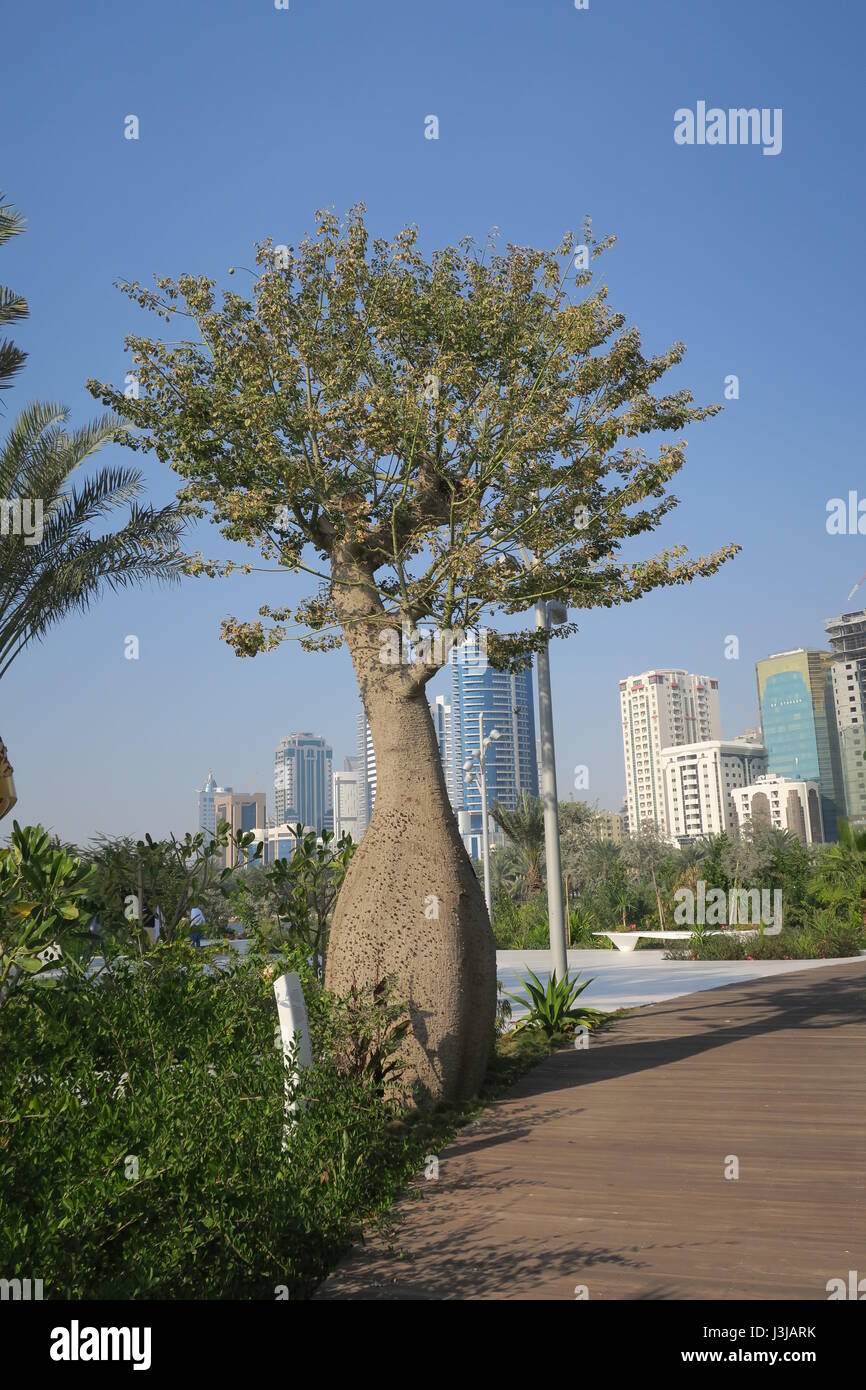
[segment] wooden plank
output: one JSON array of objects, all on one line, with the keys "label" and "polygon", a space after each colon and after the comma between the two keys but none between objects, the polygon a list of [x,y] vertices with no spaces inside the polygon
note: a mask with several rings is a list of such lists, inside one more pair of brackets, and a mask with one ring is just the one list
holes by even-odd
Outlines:
[{"label": "wooden plank", "polygon": [[[601,1032],[586,1051],[566,1050],[543,1062],[440,1155],[439,1181],[416,1183],[420,1196],[400,1202],[394,1251],[378,1236],[350,1255],[319,1289],[318,1298],[433,1299],[574,1299],[576,1286],[586,1285],[590,1299],[717,1298],[825,1300],[827,1281],[866,1267],[866,960],[708,991],[640,1009]],[[725,1179],[726,1157],[738,1158],[739,1178]]]}]

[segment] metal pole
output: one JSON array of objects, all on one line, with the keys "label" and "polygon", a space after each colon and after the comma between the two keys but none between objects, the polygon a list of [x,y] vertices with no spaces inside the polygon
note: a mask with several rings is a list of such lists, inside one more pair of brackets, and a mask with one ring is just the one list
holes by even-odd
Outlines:
[{"label": "metal pole", "polygon": [[484,892],[488,915],[492,919],[488,815],[485,761],[486,751],[484,747],[483,722],[483,712],[479,712],[479,747],[480,781],[482,826],[482,851],[484,886]]},{"label": "metal pole", "polygon": [[[537,680],[541,744],[542,778],[541,790],[543,801],[550,945],[552,961],[552,973],[560,980],[565,978],[568,971],[565,926],[563,908],[561,863],[552,707],[548,645],[546,642],[537,654]],[[536,628],[548,630],[548,613],[546,601],[538,600],[535,606]]]}]

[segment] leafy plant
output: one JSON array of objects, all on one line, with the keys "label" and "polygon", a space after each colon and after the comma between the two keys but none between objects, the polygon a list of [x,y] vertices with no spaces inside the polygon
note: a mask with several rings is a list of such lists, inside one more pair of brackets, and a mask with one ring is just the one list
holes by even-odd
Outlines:
[{"label": "leafy plant", "polygon": [[761,932],[753,936],[731,931],[712,934],[708,931],[695,932],[681,948],[667,952],[668,959],[721,960],[742,960],[825,959],[857,956],[866,946],[866,936],[860,924],[842,920],[830,909],[817,909],[808,923],[795,929],[786,926],[779,935],[769,936]]},{"label": "leafy plant", "polygon": [[15,820],[9,847],[0,851],[0,1008],[5,1007],[27,978],[36,976],[62,957],[64,943],[72,929],[87,925],[90,916],[83,904],[95,872],[54,842],[42,826],[21,827]]},{"label": "leafy plant", "polygon": [[393,1001],[393,980],[383,979],[368,987],[353,985],[347,994],[340,999],[330,998],[330,1007],[332,1020],[331,1051],[340,1073],[353,1079],[370,1081],[379,1093],[384,1093],[387,1084],[393,1090],[401,1069],[399,1054],[400,1045],[411,1025],[406,1003]]},{"label": "leafy plant", "polygon": [[577,1025],[596,1026],[604,1016],[600,1011],[576,1006],[575,1002],[581,993],[592,983],[592,978],[579,983],[579,975],[572,980],[568,974],[561,978],[551,974],[545,987],[533,971],[529,970],[530,980],[521,980],[529,998],[504,991],[510,998],[528,1009],[527,1016],[519,1021],[515,1030],[540,1028],[549,1036],[573,1031]]},{"label": "leafy plant", "polygon": [[298,1116],[287,1152],[282,1152],[285,1071],[281,1049],[274,1046],[276,1015],[271,977],[264,978],[260,961],[239,960],[228,970],[203,971],[201,954],[182,939],[158,945],[142,960],[113,961],[96,982],[75,971],[31,1007],[18,995],[0,1015],[0,1270],[38,1269],[50,1298],[272,1298],[282,1285],[292,1298],[305,1295],[357,1234],[361,1221],[375,1216],[420,1165],[427,1148],[390,1128],[400,1112],[366,1069],[353,1076],[337,1065],[330,1042],[344,1024],[339,1006],[323,994],[309,1015],[315,1066],[300,1077]]},{"label": "leafy plant", "polygon": [[497,980],[497,1000],[495,1029],[497,1037],[500,1037],[509,1031],[512,1013],[510,1002],[505,994],[501,980]]},{"label": "leafy plant", "polygon": [[[153,926],[158,916],[161,940],[170,941],[189,932],[191,909],[230,881],[235,870],[223,866],[224,851],[231,843],[236,859],[247,864],[255,863],[262,850],[260,845],[253,846],[254,835],[248,831],[231,832],[228,824],[222,821],[209,841],[203,831],[180,839],[174,835],[155,841],[149,834],[137,842],[128,837],[101,841],[90,857],[95,871],[88,903],[102,930],[106,949],[113,940],[126,946],[132,938],[143,948],[151,943],[140,928]],[[131,900],[137,899],[138,916]]]},{"label": "leafy plant", "polygon": [[506,894],[499,894],[494,900],[492,922],[496,944],[499,949],[543,949],[549,947],[549,930],[546,893],[542,891],[529,901],[518,903]]},{"label": "leafy plant", "polygon": [[515,809],[511,810],[495,799],[491,805],[491,814],[518,855],[523,877],[523,896],[527,901],[538,892],[543,883],[544,829],[543,800],[538,796],[532,796],[524,790]]},{"label": "leafy plant", "polygon": [[593,934],[597,927],[597,921],[593,912],[580,904],[571,908],[569,914],[569,944],[592,948],[600,941],[608,946],[612,944],[605,938],[595,939]]},{"label": "leafy plant", "polygon": [[259,894],[244,876],[227,891],[241,920],[247,925],[260,949],[271,950],[287,943],[298,947],[311,956],[317,976],[323,980],[329,928],[334,907],[352,857],[357,847],[349,835],[343,834],[337,842],[333,832],[326,830],[319,834],[298,824],[295,828],[295,847],[291,858],[278,860],[264,869]]}]

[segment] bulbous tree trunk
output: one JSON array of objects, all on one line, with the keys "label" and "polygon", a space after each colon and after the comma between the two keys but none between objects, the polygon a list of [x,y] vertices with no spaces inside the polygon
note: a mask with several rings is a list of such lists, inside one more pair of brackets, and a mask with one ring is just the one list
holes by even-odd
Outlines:
[{"label": "bulbous tree trunk", "polygon": [[13,777],[13,770],[9,762],[6,746],[0,738],[0,820],[16,805],[17,799]]},{"label": "bulbous tree trunk", "polygon": [[496,997],[495,945],[482,891],[463,844],[447,794],[432,718],[424,689],[414,668],[380,664],[376,603],[356,589],[338,596],[337,605],[358,678],[375,749],[377,786],[373,817],[353,858],[338,900],[328,942],[326,985],[338,994],[391,975],[395,982],[395,997],[408,1003],[412,1024],[402,1046],[403,1074],[419,1104],[469,1098],[478,1091],[488,1063],[494,1036]]}]

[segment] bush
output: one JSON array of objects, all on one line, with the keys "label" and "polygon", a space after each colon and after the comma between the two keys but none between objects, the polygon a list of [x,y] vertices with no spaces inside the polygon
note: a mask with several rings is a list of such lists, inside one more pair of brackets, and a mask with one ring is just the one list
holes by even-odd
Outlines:
[{"label": "bush", "polygon": [[860,927],[841,922],[830,912],[820,910],[814,913],[810,925],[796,928],[785,927],[778,936],[759,935],[745,938],[732,932],[712,936],[705,932],[693,935],[682,949],[667,951],[666,959],[723,960],[764,960],[837,958],[855,956],[866,947],[866,936]]},{"label": "bush", "polygon": [[[274,1298],[283,1287],[291,1297],[304,1296],[358,1234],[360,1223],[385,1208],[423,1159],[429,1139],[396,1121],[400,1098],[383,1092],[381,1067],[400,1014],[381,997],[344,1006],[318,988],[304,965],[315,1066],[301,1078],[296,1126],[283,1153],[285,1071],[277,1031],[272,977],[293,963],[250,956],[227,972],[202,968],[203,953],[181,943],[155,949],[136,964],[113,964],[96,983],[70,973],[50,992],[36,986],[13,997],[0,1016],[0,1270],[43,1279],[47,1298]],[[359,1035],[367,1039],[350,1068],[335,1058],[328,1039]]]},{"label": "bush", "polygon": [[534,949],[547,949],[549,945],[549,932],[546,891],[542,891],[525,903],[518,904],[505,894],[498,895],[494,901],[492,923],[497,949],[525,950]]},{"label": "bush", "polygon": [[20,827],[15,820],[8,848],[0,849],[0,1011],[7,1006],[15,994],[50,967],[66,953],[74,955],[90,918],[83,901],[92,882],[94,872],[56,843],[41,826]]}]

